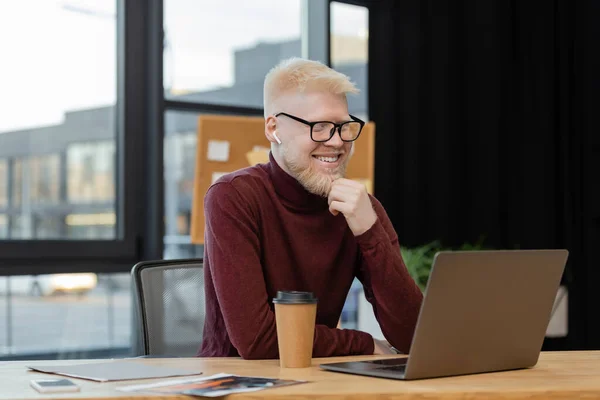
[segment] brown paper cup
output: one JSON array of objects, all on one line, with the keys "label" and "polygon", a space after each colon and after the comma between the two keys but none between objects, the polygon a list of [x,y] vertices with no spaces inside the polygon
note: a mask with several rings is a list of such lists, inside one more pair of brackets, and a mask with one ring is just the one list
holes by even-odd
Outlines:
[{"label": "brown paper cup", "polygon": [[[280,360],[280,366],[284,368],[306,368],[311,366],[315,325],[317,306],[316,299],[310,294],[298,294],[302,292],[280,292],[279,296],[274,300]],[[288,293],[288,297],[284,294]]]}]

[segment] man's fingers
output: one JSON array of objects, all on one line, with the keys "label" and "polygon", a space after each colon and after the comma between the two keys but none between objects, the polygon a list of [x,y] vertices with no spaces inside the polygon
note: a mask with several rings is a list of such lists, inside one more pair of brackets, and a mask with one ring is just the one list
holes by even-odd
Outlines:
[{"label": "man's fingers", "polygon": [[332,201],[336,200],[340,201],[344,201],[345,197],[346,197],[342,191],[338,189],[335,188],[331,190],[328,196],[328,204],[331,204]]},{"label": "man's fingers", "polygon": [[358,195],[362,192],[360,188],[352,187],[344,185],[338,185],[336,186],[332,186],[330,193],[331,192],[335,192],[339,194]]},{"label": "man's fingers", "polygon": [[348,201],[357,201],[361,194],[362,193],[354,188],[345,187],[341,186],[342,187],[336,187],[332,188],[328,196],[329,201],[333,200]]},{"label": "man's fingers", "polygon": [[344,214],[351,212],[351,206],[346,203],[339,201],[335,200],[330,202],[329,206],[329,210],[333,215],[337,215],[340,212]]},{"label": "man's fingers", "polygon": [[332,187],[338,186],[354,188],[359,189],[365,189],[364,185],[363,184],[356,181],[344,178],[338,178],[332,182]]}]

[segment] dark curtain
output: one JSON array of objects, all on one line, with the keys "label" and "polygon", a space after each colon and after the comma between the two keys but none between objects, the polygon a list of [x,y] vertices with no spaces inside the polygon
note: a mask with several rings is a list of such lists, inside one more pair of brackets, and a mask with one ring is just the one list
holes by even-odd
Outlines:
[{"label": "dark curtain", "polygon": [[399,0],[372,2],[370,9],[369,66],[369,114],[377,127],[375,192],[387,210],[403,245],[412,246],[439,239],[447,247],[482,239],[489,248],[567,248],[571,252],[564,280],[569,289],[569,336],[565,340],[545,343],[546,348],[600,348],[600,257],[593,254],[600,246],[600,59],[600,0],[566,1],[475,0],[469,1]]}]

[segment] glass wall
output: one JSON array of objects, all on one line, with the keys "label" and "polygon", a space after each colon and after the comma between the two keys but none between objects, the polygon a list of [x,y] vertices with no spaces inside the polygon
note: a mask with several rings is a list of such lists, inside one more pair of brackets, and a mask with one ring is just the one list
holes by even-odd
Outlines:
[{"label": "glass wall", "polygon": [[0,214],[0,239],[6,239],[8,236],[8,218],[6,214]]},{"label": "glass wall", "polygon": [[[116,238],[116,153],[117,149],[115,108],[117,99],[117,0],[82,1],[78,0],[22,0],[15,2],[0,2],[0,46],[2,50],[2,72],[0,76],[0,239],[36,241],[56,239],[89,240]],[[131,326],[131,295],[129,274],[84,273],[80,274],[47,274],[0,277],[0,358],[16,358],[40,354],[55,358],[84,356],[97,349],[129,349]]]},{"label": "glass wall", "polygon": [[3,210],[7,208],[9,203],[8,198],[8,184],[9,180],[8,165],[8,160],[4,159],[0,159],[0,210]]},{"label": "glass wall", "polygon": [[368,120],[368,37],[369,29],[368,25],[369,9],[365,7],[336,2],[331,2],[330,9],[330,52],[331,66],[335,69],[348,75],[361,91],[357,96],[349,96],[349,112],[364,120]]},{"label": "glass wall", "polygon": [[197,133],[196,134],[198,113],[192,112],[166,111],[165,117],[164,165],[165,171],[165,224],[164,257],[169,259],[202,257],[203,251],[201,246],[192,245],[190,234],[192,201],[193,197]]},{"label": "glass wall", "polygon": [[[0,310],[0,358],[25,357],[37,354],[45,354],[52,358],[64,358],[89,357],[90,351],[112,349],[113,354],[129,354],[131,335],[131,302],[130,277],[129,273],[111,274],[87,274],[64,274],[0,277],[0,304],[4,305]],[[6,307],[7,301],[11,305],[10,310]]]},{"label": "glass wall", "polygon": [[193,102],[262,108],[262,86],[265,73],[281,59],[301,55],[301,0],[231,0],[209,1],[183,0],[164,0],[164,13],[165,46],[164,51],[164,82],[165,96],[170,99]]},{"label": "glass wall", "polygon": [[31,203],[35,205],[40,205],[45,204],[49,205],[58,203],[60,199],[60,159],[58,154],[48,154],[29,157],[28,163],[30,178],[29,186]]},{"label": "glass wall", "polygon": [[54,0],[44,1],[25,0],[0,4],[0,41],[3,51],[2,73],[0,77],[0,110],[11,110],[3,113],[0,119],[0,176],[11,179],[2,179],[0,185],[0,212],[6,211],[5,237],[9,239],[110,239],[116,236],[115,219],[115,180],[116,123],[115,118],[116,90],[116,0],[103,0],[92,2]]},{"label": "glass wall", "polygon": [[9,203],[8,191],[9,177],[8,164],[8,160],[4,159],[0,159],[0,239],[6,239],[8,236],[8,217],[6,213]]},{"label": "glass wall", "polygon": [[67,149],[67,198],[70,203],[79,204],[93,204],[107,202],[113,202],[115,197],[115,145],[114,141],[96,141],[94,142],[70,144]]}]

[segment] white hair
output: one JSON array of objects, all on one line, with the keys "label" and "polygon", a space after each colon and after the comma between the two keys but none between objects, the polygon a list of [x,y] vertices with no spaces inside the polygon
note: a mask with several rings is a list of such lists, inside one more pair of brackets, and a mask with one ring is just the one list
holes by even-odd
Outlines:
[{"label": "white hair", "polygon": [[315,89],[341,95],[354,94],[360,93],[349,77],[317,61],[308,60],[299,58],[290,58],[281,62],[270,70],[265,77],[263,97],[265,118],[274,112],[274,105],[279,97],[283,94],[290,91],[301,92]]}]

